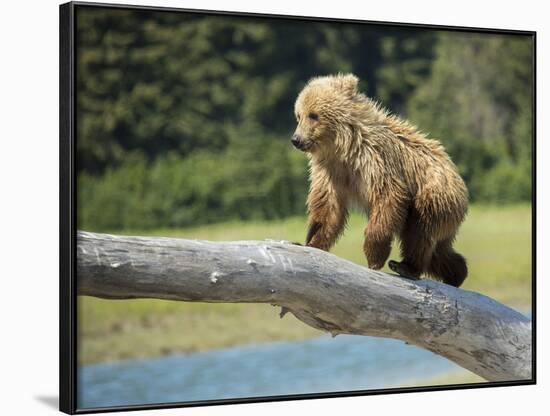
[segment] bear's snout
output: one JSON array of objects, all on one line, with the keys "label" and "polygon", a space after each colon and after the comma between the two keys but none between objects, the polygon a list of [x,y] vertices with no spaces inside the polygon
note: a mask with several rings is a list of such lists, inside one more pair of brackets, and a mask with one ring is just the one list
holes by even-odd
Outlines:
[{"label": "bear's snout", "polygon": [[291,142],[293,145],[295,147],[299,149],[300,149],[301,137],[296,134],[294,134],[291,138]]},{"label": "bear's snout", "polygon": [[290,140],[293,146],[298,149],[302,151],[306,151],[311,147],[311,143],[310,140],[306,140],[304,139],[299,135],[298,134],[294,134]]}]

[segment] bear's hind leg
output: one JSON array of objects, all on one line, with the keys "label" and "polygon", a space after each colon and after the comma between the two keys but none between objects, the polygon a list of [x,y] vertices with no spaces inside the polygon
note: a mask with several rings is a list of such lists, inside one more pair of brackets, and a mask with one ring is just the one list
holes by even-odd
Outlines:
[{"label": "bear's hind leg", "polygon": [[413,215],[407,220],[404,228],[401,233],[401,253],[403,258],[401,262],[390,261],[388,265],[395,272],[402,276],[414,279],[418,279],[422,273],[426,272],[435,248],[435,242],[428,231],[419,220],[417,216]]},{"label": "bear's hind leg", "polygon": [[446,239],[438,243],[431,260],[428,269],[428,273],[432,276],[443,281],[443,282],[453,286],[458,287],[463,283],[467,276],[468,272],[466,261],[464,257],[453,250],[452,245],[453,239]]}]

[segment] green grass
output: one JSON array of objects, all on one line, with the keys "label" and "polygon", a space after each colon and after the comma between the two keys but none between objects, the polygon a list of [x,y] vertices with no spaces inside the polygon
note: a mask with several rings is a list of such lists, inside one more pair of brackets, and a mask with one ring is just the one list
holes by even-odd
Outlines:
[{"label": "green grass", "polygon": [[396,386],[393,387],[409,387],[432,386],[437,386],[459,384],[486,383],[487,381],[479,376],[467,370],[460,370],[445,375],[432,378],[418,380],[414,380],[407,382],[404,385]]},{"label": "green grass", "polygon": [[[278,318],[279,309],[268,305],[246,304],[220,304],[190,303],[154,300],[103,300],[80,296],[78,300],[79,322],[79,363],[88,363],[154,356],[175,352],[192,352],[249,343],[302,339],[321,334],[298,321],[290,313],[282,320]],[[501,207],[489,206],[472,206],[458,237],[456,247],[469,261],[469,277],[462,288],[479,292],[517,308],[529,309],[531,304],[531,210],[527,205]],[[127,230],[117,233],[135,235],[154,235],[213,240],[278,239],[302,241],[305,234],[305,217],[276,221],[234,222],[177,230],[157,230],[153,231]],[[359,215],[352,215],[346,233],[331,252],[359,264],[366,265],[362,250],[365,219]],[[397,243],[391,258],[398,259]]]}]

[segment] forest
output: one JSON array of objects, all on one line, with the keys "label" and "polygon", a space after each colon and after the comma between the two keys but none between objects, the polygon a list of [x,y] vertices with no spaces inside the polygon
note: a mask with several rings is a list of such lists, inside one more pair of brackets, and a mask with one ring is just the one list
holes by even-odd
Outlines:
[{"label": "forest", "polygon": [[237,220],[275,220],[304,214],[308,185],[307,157],[291,147],[289,140],[295,126],[293,107],[295,97],[310,77],[349,71],[361,78],[360,89],[394,113],[408,119],[429,136],[441,140],[467,184],[472,202],[499,204],[525,202],[531,199],[533,92],[533,44],[528,35],[480,33],[368,24],[312,21],[79,7],[77,14],[77,85],[76,102],[78,227],[92,231],[175,228]]}]

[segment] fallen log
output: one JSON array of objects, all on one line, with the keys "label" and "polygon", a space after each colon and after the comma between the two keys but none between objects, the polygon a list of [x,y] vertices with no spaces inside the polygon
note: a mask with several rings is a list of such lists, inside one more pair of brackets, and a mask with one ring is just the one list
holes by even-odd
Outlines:
[{"label": "fallen log", "polygon": [[520,313],[483,295],[430,280],[414,281],[366,268],[317,249],[294,245],[283,240],[216,242],[156,237],[131,237],[79,232],[77,246],[77,294],[110,299],[151,298],[185,301],[265,303],[282,306],[281,315],[290,312],[306,324],[332,334],[356,334],[398,339],[436,353],[490,381],[526,380],[531,378],[531,320]]}]

